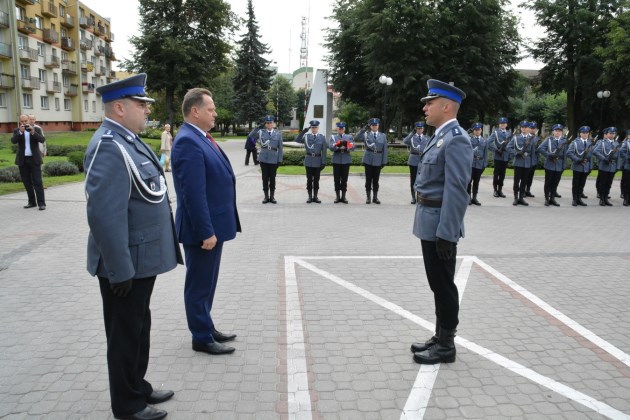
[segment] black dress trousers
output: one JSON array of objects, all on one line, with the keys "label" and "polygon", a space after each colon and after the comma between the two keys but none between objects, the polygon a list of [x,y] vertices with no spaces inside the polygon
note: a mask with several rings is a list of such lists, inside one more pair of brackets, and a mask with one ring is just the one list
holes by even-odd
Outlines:
[{"label": "black dress trousers", "polygon": [[436,242],[432,241],[421,240],[422,253],[425,270],[428,279],[429,285],[434,295],[434,299],[436,308],[436,316],[440,322],[440,328],[451,330],[455,330],[458,324],[459,301],[458,290],[454,281],[456,262],[457,247],[451,259],[446,260],[442,260],[438,258],[436,246]]}]

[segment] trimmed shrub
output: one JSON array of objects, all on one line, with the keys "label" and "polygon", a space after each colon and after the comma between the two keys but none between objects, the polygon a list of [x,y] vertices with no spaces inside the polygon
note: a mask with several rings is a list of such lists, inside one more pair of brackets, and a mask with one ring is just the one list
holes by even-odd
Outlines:
[{"label": "trimmed shrub", "polygon": [[85,153],[82,151],[76,151],[68,154],[68,162],[72,163],[78,167],[80,173],[84,171],[84,169],[83,165]]},{"label": "trimmed shrub", "polygon": [[21,176],[20,178],[19,168],[16,166],[9,166],[11,167],[0,168],[0,182],[4,183],[17,182],[21,182]]},{"label": "trimmed shrub", "polygon": [[51,177],[55,176],[74,175],[79,174],[79,169],[75,164],[65,161],[56,161],[45,164],[43,167],[43,173]]},{"label": "trimmed shrub", "polygon": [[140,133],[139,132],[139,137],[143,138],[156,139],[161,139],[162,132],[164,131],[163,128],[151,128],[147,127],[145,130]]},{"label": "trimmed shrub", "polygon": [[87,145],[56,145],[47,143],[47,150],[48,156],[68,156],[70,153],[78,151],[85,152]]}]

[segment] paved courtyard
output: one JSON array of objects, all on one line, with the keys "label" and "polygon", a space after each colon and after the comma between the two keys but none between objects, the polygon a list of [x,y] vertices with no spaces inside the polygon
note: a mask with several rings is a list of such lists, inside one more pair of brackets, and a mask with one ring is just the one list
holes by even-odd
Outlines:
[{"label": "paved courtyard", "polygon": [[[333,176],[323,176],[319,204],[306,204],[305,177],[278,176],[277,205],[263,205],[259,166],[244,166],[243,141],[224,142],[237,176],[237,194],[243,233],[226,245],[213,315],[220,330],[238,334],[233,355],[210,356],[192,351],[183,308],[183,266],[158,277],[152,303],[153,318],[151,360],[147,377],[156,388],[175,389],[175,398],[159,406],[169,411],[168,419],[454,419],[458,418],[499,419],[630,419],[630,208],[620,206],[618,179],[613,183],[612,207],[601,208],[595,199],[594,180],[587,181],[588,208],[570,206],[571,179],[562,179],[559,190],[561,207],[543,207],[542,178],[535,178],[530,207],[512,206],[510,198],[492,198],[491,178],[483,178],[479,196],[482,206],[469,208],[466,217],[466,237],[459,244],[457,274],[461,303],[457,363],[422,367],[413,362],[409,344],[429,337],[433,328],[433,299],[426,281],[418,240],[411,233],[414,209],[410,203],[408,176],[381,176],[380,205],[364,205],[363,176],[350,176],[349,205],[334,204]],[[87,227],[82,183],[46,189],[47,211],[25,210],[26,193],[0,196],[0,212],[4,222],[0,245],[0,419],[110,419],[105,343],[98,282],[85,271]],[[511,191],[511,178],[503,190]]]}]

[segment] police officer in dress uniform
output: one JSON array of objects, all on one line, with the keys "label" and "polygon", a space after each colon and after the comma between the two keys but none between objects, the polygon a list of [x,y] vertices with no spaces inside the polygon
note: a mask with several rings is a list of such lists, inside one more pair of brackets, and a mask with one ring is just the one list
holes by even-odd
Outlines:
[{"label": "police officer in dress uniform", "polygon": [[525,121],[520,122],[521,134],[512,137],[508,144],[507,149],[510,155],[514,157],[513,165],[514,171],[514,177],[513,188],[514,198],[513,205],[515,206],[519,204],[527,206],[529,205],[524,199],[527,176],[531,167],[532,162],[531,155],[535,153],[535,144],[532,142],[533,138],[529,133],[529,123]]},{"label": "police officer in dress uniform", "polygon": [[454,340],[458,319],[459,306],[458,291],[454,281],[458,239],[464,236],[464,216],[468,205],[469,197],[466,188],[469,181],[473,158],[473,152],[469,136],[456,119],[460,104],[465,97],[465,92],[451,85],[431,78],[428,82],[428,96],[422,98],[427,123],[437,129],[422,154],[415,185],[417,201],[413,230],[413,234],[420,239],[424,265],[429,284],[434,296],[436,319],[435,335],[424,343],[415,343],[411,345],[414,361],[421,364],[451,363],[455,361],[456,355]]},{"label": "police officer in dress uniform", "polygon": [[264,197],[262,203],[265,204],[269,202],[276,204],[275,194],[276,184],[275,182],[277,169],[283,158],[283,145],[281,132],[273,127],[274,120],[272,116],[266,116],[264,119],[264,128],[259,128],[252,130],[248,136],[255,138],[260,151],[258,159],[261,168]]},{"label": "police officer in dress uniform", "polygon": [[469,205],[473,204],[479,206],[481,205],[477,198],[480,179],[487,163],[488,147],[488,141],[481,135],[482,133],[483,123],[477,122],[471,127],[473,131],[473,135],[471,138],[471,142],[473,149],[473,153],[472,172],[470,181],[468,184],[467,191],[470,196]]},{"label": "police officer in dress uniform", "polygon": [[171,270],[183,262],[176,236],[163,170],[156,155],[137,135],[145,126],[145,119],[150,112],[149,106],[154,100],[147,97],[144,89],[146,74],[140,74],[97,88],[105,107],[105,120],[93,136],[87,148],[84,163],[86,170],[85,189],[87,200],[87,218],[90,230],[87,249],[87,269],[90,274],[98,276],[103,304],[104,323],[107,340],[107,357],[112,411],[115,418],[136,419],[161,419],[167,415],[166,411],[157,409],[147,404],[158,404],[173,397],[173,391],[156,390],[144,379],[149,361],[151,314],[149,306],[156,276]]},{"label": "police officer in dress uniform", "polygon": [[489,150],[493,151],[494,158],[493,181],[494,197],[505,197],[505,195],[502,191],[507,165],[510,159],[510,156],[507,150],[507,146],[511,137],[511,132],[507,128],[508,119],[505,117],[498,118],[498,127],[491,134],[488,139],[488,146]]},{"label": "police officer in dress uniform", "polygon": [[567,156],[572,162],[572,169],[573,173],[572,186],[572,198],[573,196],[572,206],[588,206],[581,198],[586,198],[583,193],[588,174],[591,170],[592,152],[592,144],[589,138],[590,130],[590,126],[583,126],[578,129],[579,137],[569,144]]},{"label": "police officer in dress uniform", "polygon": [[295,141],[305,145],[305,158],[304,163],[306,171],[308,196],[307,203],[322,203],[318,197],[319,183],[321,170],[325,167],[326,163],[327,145],[325,137],[318,133],[320,122],[316,120],[309,121],[310,133],[303,131],[298,135]]},{"label": "police officer in dress uniform", "polygon": [[567,139],[563,134],[564,127],[560,124],[555,124],[552,128],[552,135],[542,142],[536,151],[545,157],[544,167],[545,171],[544,193],[545,195],[545,206],[561,206],[555,199],[558,195],[557,190],[565,164],[567,152]]},{"label": "police officer in dress uniform", "polygon": [[336,125],[338,133],[330,136],[329,144],[329,148],[333,153],[332,160],[334,180],[334,185],[336,196],[334,203],[341,203],[348,204],[348,200],[346,199],[347,183],[350,167],[352,160],[350,153],[354,150],[354,145],[352,136],[344,133],[347,125],[345,122],[338,122]]},{"label": "police officer in dress uniform", "polygon": [[[531,167],[526,179],[526,184],[525,197],[529,197],[534,198],[535,196],[531,192],[531,188],[535,174],[535,171],[538,165],[538,154],[534,153],[531,157]],[[536,122],[529,122],[529,132],[532,137],[533,135],[532,142],[536,148],[540,139],[537,135],[538,130],[538,126]]]},{"label": "police officer in dress uniform", "polygon": [[[388,154],[388,145],[386,135],[378,131],[380,123],[379,118],[371,118],[368,123],[370,128],[369,132],[365,131],[361,131],[357,138],[363,141],[365,150],[362,162],[365,168],[365,174],[366,204],[374,203],[379,204],[381,203],[378,198],[379,182],[381,168],[387,164]],[[373,190],[373,199],[370,197]]]},{"label": "police officer in dress uniform", "polygon": [[620,148],[620,167],[623,171],[622,176],[622,182],[623,186],[622,193],[624,199],[622,204],[625,206],[630,206],[630,130],[626,130],[626,137],[622,144]]},{"label": "police officer in dress uniform", "polygon": [[617,161],[619,153],[619,148],[618,143],[614,141],[617,131],[615,127],[609,127],[604,130],[604,138],[598,143],[593,152],[598,159],[598,174],[597,178],[598,194],[600,198],[599,206],[610,206],[614,205],[609,200],[609,195],[615,173],[617,169]]},{"label": "police officer in dress uniform", "polygon": [[408,164],[410,172],[411,204],[417,204],[414,186],[418,170],[418,165],[420,161],[420,155],[428,143],[429,139],[424,133],[425,124],[422,122],[415,122],[415,131],[408,134],[402,142],[408,146],[410,152],[408,160]]}]

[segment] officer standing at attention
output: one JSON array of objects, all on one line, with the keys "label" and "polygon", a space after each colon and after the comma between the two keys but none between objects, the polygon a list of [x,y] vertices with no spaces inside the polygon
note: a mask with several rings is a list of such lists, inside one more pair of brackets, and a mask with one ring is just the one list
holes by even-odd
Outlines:
[{"label": "officer standing at attention", "polygon": [[276,204],[275,195],[276,184],[275,180],[278,166],[283,161],[283,147],[282,136],[279,130],[275,130],[273,126],[274,119],[271,115],[264,118],[264,129],[255,128],[248,136],[254,137],[260,149],[258,160],[261,168],[264,197],[262,203],[265,204],[269,202]]},{"label": "officer standing at attention", "polygon": [[630,130],[626,130],[626,137],[621,146],[619,155],[620,157],[620,167],[623,171],[622,176],[622,182],[623,186],[622,193],[624,199],[623,204],[625,206],[630,206]]},{"label": "officer standing at attention", "polygon": [[90,274],[98,276],[103,304],[104,323],[107,340],[107,358],[112,412],[115,418],[152,420],[164,418],[168,413],[146,404],[158,404],[171,398],[175,393],[167,390],[156,390],[144,379],[149,361],[151,319],[150,302],[156,276],[171,270],[183,262],[177,240],[163,170],[154,152],[136,135],[146,127],[145,119],[150,113],[149,104],[155,101],[147,97],[144,89],[146,73],[96,88],[104,103],[105,118],[101,126],[94,134],[87,148],[84,163],[86,170],[85,189],[87,200],[87,219],[90,230],[87,251],[87,269]]},{"label": "officer standing at attention", "polygon": [[[359,140],[363,140],[365,150],[362,162],[365,168],[365,174],[366,204],[374,203],[379,204],[381,203],[378,198],[379,183],[380,173],[383,166],[387,164],[388,154],[388,147],[386,135],[378,131],[380,123],[379,118],[371,118],[368,123],[370,128],[369,132],[364,132]],[[373,199],[370,197],[373,190]]]},{"label": "officer standing at attention", "polygon": [[615,127],[609,127],[604,130],[604,139],[597,143],[593,153],[598,159],[598,173],[597,180],[598,194],[600,198],[599,206],[611,206],[613,205],[608,198],[616,170],[617,161],[619,153],[619,148],[618,143],[614,141],[617,131]]},{"label": "officer standing at attention", "polygon": [[348,200],[346,199],[347,183],[350,167],[352,160],[350,153],[354,150],[354,143],[351,135],[344,133],[347,125],[345,122],[338,122],[336,125],[338,130],[337,134],[331,136],[329,143],[329,148],[333,153],[332,160],[334,180],[334,184],[336,196],[334,203],[341,203],[348,204]]},{"label": "officer standing at attention", "polygon": [[409,148],[410,155],[409,153],[408,163],[410,174],[411,204],[416,204],[416,196],[414,186],[418,170],[418,165],[420,161],[420,155],[428,143],[429,139],[424,133],[425,124],[422,122],[415,122],[415,134],[413,131],[407,135],[403,141]]},{"label": "officer standing at attention", "polygon": [[303,131],[298,135],[295,141],[305,145],[305,158],[304,163],[306,171],[308,196],[307,203],[322,203],[318,196],[320,174],[326,163],[327,145],[325,137],[318,133],[320,122],[316,120],[309,121],[310,133]]},{"label": "officer standing at attention", "polygon": [[[535,198],[535,197],[531,192],[531,188],[535,174],[535,171],[538,165],[538,154],[534,153],[531,157],[531,165],[530,170],[527,176],[526,183],[525,197]],[[536,122],[529,122],[529,133],[532,137],[532,142],[535,148],[538,146],[539,138],[537,135],[538,127]]]},{"label": "officer standing at attention", "polygon": [[526,185],[526,181],[531,165],[531,155],[535,153],[535,145],[532,141],[532,136],[529,135],[529,123],[525,121],[520,122],[521,134],[512,138],[508,144],[507,149],[510,155],[514,156],[513,166],[514,170],[514,179],[513,186],[514,198],[513,205],[515,206],[519,204],[528,206],[528,204],[524,199]]},{"label": "officer standing at attention", "polygon": [[572,195],[573,197],[572,206],[588,206],[582,200],[582,198],[587,198],[583,193],[584,188],[588,174],[591,170],[592,152],[592,146],[589,138],[590,130],[590,126],[583,126],[578,129],[579,137],[569,144],[567,156],[572,162],[572,169],[573,173],[572,186]]},{"label": "officer standing at attention", "polygon": [[[481,135],[483,126],[479,121],[472,126],[473,131],[473,135],[471,138],[471,143],[473,150],[472,172],[470,181],[468,184],[467,191],[470,197],[469,204],[473,204],[479,206],[481,205],[477,198],[480,179],[483,172],[487,164],[488,144],[487,140]],[[472,196],[471,193],[471,186],[472,188]]]},{"label": "officer standing at attention", "polygon": [[463,91],[449,84],[431,78],[428,82],[428,95],[422,99],[427,124],[436,127],[435,135],[431,138],[422,155],[415,187],[417,194],[417,203],[414,221],[413,234],[420,239],[425,270],[429,284],[434,296],[436,319],[435,335],[424,343],[415,343],[411,345],[414,361],[421,364],[451,363],[455,361],[456,353],[454,341],[458,321],[459,304],[458,291],[454,281],[458,239],[464,236],[464,216],[468,205],[469,197],[466,191],[472,165],[473,155],[470,139],[466,132],[459,124],[456,118],[461,102],[466,96]]},{"label": "officer standing at attention", "polygon": [[543,155],[545,158],[544,166],[545,170],[545,181],[544,186],[545,202],[545,206],[553,205],[554,206],[560,206],[555,199],[557,196],[556,191],[559,184],[564,167],[564,161],[566,160],[567,146],[567,140],[563,133],[564,127],[560,124],[555,124],[552,128],[552,136],[550,136],[538,147],[537,152]]},{"label": "officer standing at attention", "polygon": [[507,150],[507,146],[511,137],[511,132],[507,128],[508,119],[505,117],[498,118],[498,128],[494,130],[488,139],[488,146],[489,150],[493,151],[494,159],[493,179],[494,197],[506,197],[502,191],[507,165],[510,159],[510,156]]}]

